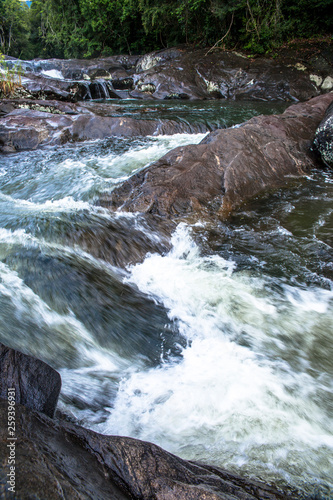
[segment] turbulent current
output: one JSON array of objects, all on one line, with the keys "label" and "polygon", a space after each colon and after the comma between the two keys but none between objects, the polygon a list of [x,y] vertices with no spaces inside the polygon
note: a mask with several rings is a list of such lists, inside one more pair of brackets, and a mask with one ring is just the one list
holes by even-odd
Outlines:
[{"label": "turbulent current", "polygon": [[[183,134],[130,139],[116,138],[2,156],[0,162],[0,342],[41,358],[60,371],[63,383],[59,408],[85,426],[102,433],[125,435],[151,441],[184,458],[201,461],[280,485],[289,484],[302,490],[311,498],[333,498],[333,194],[333,172],[318,171],[287,189],[250,204],[227,222],[180,223],[174,230],[170,244],[165,245],[165,235],[138,214],[112,213],[96,204],[96,200],[130,175],[178,145],[198,143],[205,135]],[[235,105],[228,108],[228,126],[263,111],[260,107]],[[148,242],[155,250],[136,258],[130,256],[138,240]],[[119,267],[116,253],[126,255],[127,267]],[[194,108],[198,116],[205,112],[202,103]],[[182,108],[182,113],[193,113],[191,106]]]}]

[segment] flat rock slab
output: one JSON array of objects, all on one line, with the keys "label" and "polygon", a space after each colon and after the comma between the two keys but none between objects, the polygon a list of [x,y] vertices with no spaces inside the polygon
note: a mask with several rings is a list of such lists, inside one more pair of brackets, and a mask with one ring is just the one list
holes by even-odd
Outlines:
[{"label": "flat rock slab", "polygon": [[238,127],[218,130],[211,133],[199,144],[176,148],[157,161],[134,175],[113,191],[111,195],[100,200],[100,204],[109,208],[134,212],[149,213],[171,218],[193,214],[213,213],[223,217],[248,200],[269,190],[285,186],[293,179],[302,177],[317,165],[310,150],[316,130],[333,98],[333,93],[315,97],[307,102],[290,106],[282,115],[276,115],[255,117]]},{"label": "flat rock slab", "polygon": [[7,420],[7,403],[0,400],[0,492],[1,498],[53,500],[68,498],[72,499],[117,500],[130,499],[153,500],[233,500],[237,499],[248,500],[282,500],[299,498],[295,492],[279,491],[262,483],[248,480],[220,469],[192,463],[179,458],[150,443],[128,438],[102,435],[67,422],[53,420],[41,414],[35,413],[18,404],[16,411],[16,496],[8,493],[6,456],[8,456],[6,418]]},{"label": "flat rock slab", "polygon": [[[0,398],[7,399],[8,393],[8,389],[14,389],[15,393],[15,402],[26,406],[32,410],[39,411],[51,417],[54,415],[61,387],[61,379],[59,373],[42,361],[7,347],[0,343]],[[1,424],[7,420],[0,420]]]},{"label": "flat rock slab", "polygon": [[18,107],[13,105],[13,100],[0,107],[0,153],[11,153],[26,150],[32,150],[41,146],[62,144],[73,142],[100,139],[115,136],[123,136],[130,137],[165,134],[186,133],[201,133],[207,131],[207,127],[203,124],[194,125],[170,119],[137,119],[126,116],[120,116],[117,107],[107,105],[87,103],[87,106],[63,103],[52,101],[43,101],[37,100],[23,103]]}]

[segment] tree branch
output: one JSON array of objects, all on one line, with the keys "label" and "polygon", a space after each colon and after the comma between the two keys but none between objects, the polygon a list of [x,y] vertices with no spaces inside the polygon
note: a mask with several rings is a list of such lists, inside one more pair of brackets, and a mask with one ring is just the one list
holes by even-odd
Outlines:
[{"label": "tree branch", "polygon": [[207,56],[210,52],[214,50],[218,44],[222,42],[228,35],[231,29],[233,23],[234,17],[234,10],[232,14],[231,22],[227,31],[225,35],[219,40],[206,52],[205,56]]}]

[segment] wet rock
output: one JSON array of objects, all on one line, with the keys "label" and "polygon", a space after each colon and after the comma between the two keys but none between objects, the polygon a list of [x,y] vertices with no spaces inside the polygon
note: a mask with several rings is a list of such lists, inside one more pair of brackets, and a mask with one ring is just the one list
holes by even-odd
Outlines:
[{"label": "wet rock", "polygon": [[75,89],[72,82],[64,81],[59,79],[49,78],[31,73],[27,73],[23,79],[22,77],[22,84],[24,89],[32,99],[40,99],[44,100],[49,99],[72,102],[76,101],[75,93]]},{"label": "wet rock", "polygon": [[[7,399],[9,389],[15,389],[15,402],[24,405],[32,410],[40,412],[52,417],[55,411],[61,387],[61,379],[59,374],[47,364],[37,359],[9,348],[0,343],[0,398]],[[5,419],[0,419],[1,422],[5,422]]]},{"label": "wet rock", "polygon": [[222,98],[271,100],[307,100],[325,91],[325,89],[318,88],[310,78],[310,70],[304,66],[304,71],[298,71],[296,64],[284,65],[275,60],[262,58],[252,59],[238,53],[226,51],[217,51],[210,53],[204,50],[172,49],[147,54],[138,61],[134,78],[136,89],[143,90],[150,85],[152,95],[157,99],[178,98],[182,95],[186,95],[190,99]]},{"label": "wet rock", "polygon": [[100,139],[113,136],[127,136],[131,137],[163,134],[207,132],[207,127],[202,124],[194,125],[188,124],[183,121],[154,119],[139,120],[126,116],[122,117],[118,106],[89,103],[85,106],[66,103],[62,104],[48,101],[28,101],[20,100],[15,102],[14,109],[7,108],[8,113],[0,118],[0,153],[35,149],[40,146],[70,142]]},{"label": "wet rock", "polygon": [[[181,459],[152,444],[125,437],[104,436],[65,421],[55,421],[41,414],[32,412],[23,406],[17,405],[16,410],[17,445],[16,462],[16,489],[15,496],[9,496],[7,478],[8,467],[6,463],[8,452],[7,430],[5,426],[0,427],[0,442],[2,498],[16,498],[22,500],[33,498],[37,500],[46,498],[53,500],[66,498],[77,499],[93,498],[97,500],[111,499],[172,500],[230,500],[241,499],[246,500],[263,499],[276,500],[297,498],[296,493],[279,491],[262,483],[245,479],[221,469],[193,463]],[[0,421],[5,423],[7,415],[7,401],[0,401]]]},{"label": "wet rock", "polygon": [[327,109],[326,113],[317,130],[314,139],[313,148],[320,156],[325,165],[333,169],[333,102]]},{"label": "wet rock", "polygon": [[[156,99],[168,99],[179,98],[196,99],[219,98],[303,101],[330,90],[330,80],[332,76],[332,66],[325,51],[320,52],[305,64],[301,64],[295,57],[287,60],[287,64],[277,60],[262,58],[252,59],[236,52],[224,51],[191,50],[187,48],[172,48],[150,53],[143,56],[116,56],[91,60],[73,60],[21,61],[21,67],[26,72],[23,81],[24,89],[34,98],[57,99],[71,101],[91,99],[116,98],[127,97],[119,94],[121,90],[149,93]],[[321,84],[317,84],[318,79],[309,78],[312,74],[321,79]],[[139,94],[131,94],[132,97],[145,97]],[[14,66],[18,61],[10,61]]]},{"label": "wet rock", "polygon": [[[95,71],[93,80],[83,78],[81,81],[77,81],[65,80],[41,76],[28,73],[22,81],[25,90],[31,99],[54,100],[73,102],[96,99],[109,99],[111,98],[120,99],[124,96],[116,92],[110,80],[111,76],[105,79],[106,71],[102,70],[100,72]],[[104,78],[97,79],[96,73],[104,74]]]},{"label": "wet rock", "polygon": [[14,148],[15,151],[35,149],[41,144],[46,144],[52,142],[59,143],[63,133],[71,127],[73,120],[72,115],[56,115],[52,113],[37,111],[29,109],[16,109],[0,120],[0,151],[4,152],[10,148]]},{"label": "wet rock", "polygon": [[113,78],[112,81],[113,88],[117,90],[132,90],[134,87],[134,83],[133,78],[127,77],[118,77],[117,79]]},{"label": "wet rock", "polygon": [[169,217],[182,216],[194,213],[216,213],[224,217],[244,202],[269,190],[287,185],[293,179],[304,176],[316,163],[309,150],[316,130],[328,106],[333,100],[333,93],[312,99],[305,103],[290,106],[282,115],[260,116],[252,119],[238,127],[211,132],[200,144],[176,148],[153,164],[135,174],[101,201],[103,205],[116,209],[155,214]]},{"label": "wet rock", "polygon": [[46,77],[57,74],[59,79],[72,80],[83,80],[85,75],[91,78],[97,72],[103,71],[112,75],[113,71],[119,69],[127,71],[132,69],[136,66],[139,56],[122,55],[118,56],[103,57],[96,59],[55,59],[24,61],[6,57],[6,63],[11,69],[19,64],[23,72]]},{"label": "wet rock", "polygon": [[3,116],[13,111],[15,108],[13,104],[9,102],[4,102],[3,99],[0,103],[0,116]]}]

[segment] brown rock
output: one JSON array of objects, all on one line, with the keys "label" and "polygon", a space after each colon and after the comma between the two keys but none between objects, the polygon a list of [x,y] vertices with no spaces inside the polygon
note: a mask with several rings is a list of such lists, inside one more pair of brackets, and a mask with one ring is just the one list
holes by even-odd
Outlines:
[{"label": "brown rock", "polygon": [[323,92],[311,79],[311,72],[310,67],[300,71],[296,63],[297,59],[290,64],[286,65],[281,62],[264,58],[253,59],[241,54],[229,51],[216,51],[209,53],[204,49],[195,50],[171,48],[147,54],[138,60],[134,80],[137,90],[144,90],[149,87],[153,96],[158,99],[175,98],[201,99],[212,98],[223,98],[263,100],[303,101],[318,95]]},{"label": "brown rock", "polygon": [[25,107],[12,110],[0,118],[0,153],[34,149],[40,146],[87,140],[101,139],[113,136],[126,136],[130,137],[163,134],[186,133],[196,133],[208,131],[204,124],[193,125],[180,121],[164,119],[153,119],[138,120],[131,117],[120,117],[117,108],[101,104],[87,103],[88,106],[63,103],[54,104],[57,101],[41,101],[37,100],[21,105]]},{"label": "brown rock", "polygon": [[247,200],[268,190],[287,185],[292,179],[302,177],[316,164],[309,151],[316,129],[324,115],[326,108],[333,100],[333,93],[314,98],[305,103],[290,106],[282,115],[262,116],[253,118],[241,126],[212,132],[199,144],[176,148],[153,164],[135,174],[114,191],[110,196],[100,201],[102,205],[124,210],[151,213],[169,217],[180,216],[207,210],[224,216]]},{"label": "brown rock", "polygon": [[9,348],[0,343],[0,398],[7,399],[8,389],[15,389],[15,402],[26,406],[32,410],[38,411],[52,417],[55,411],[61,387],[61,379],[59,374],[55,370],[45,363],[37,359]]}]

